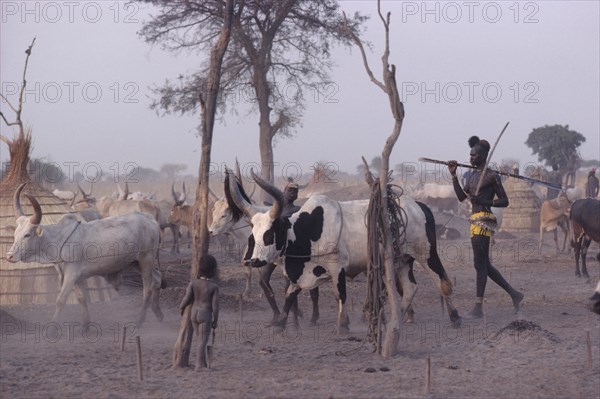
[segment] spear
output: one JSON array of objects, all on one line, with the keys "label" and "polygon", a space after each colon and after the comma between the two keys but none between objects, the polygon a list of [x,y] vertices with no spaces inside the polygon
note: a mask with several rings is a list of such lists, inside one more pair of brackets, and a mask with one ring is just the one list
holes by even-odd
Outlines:
[{"label": "spear", "polygon": [[477,187],[475,192],[475,196],[477,196],[481,187],[485,174],[494,152],[502,136],[506,130],[509,124],[509,122],[507,122],[497,138],[490,152],[483,169],[479,179]]},{"label": "spear", "polygon": [[[537,184],[545,186],[549,188],[560,190],[562,189],[562,187],[555,185],[551,183],[512,173],[508,172],[500,171],[494,171],[500,175],[511,177],[526,181],[533,184]],[[448,165],[449,162],[445,161],[435,160],[435,159],[420,157],[422,158],[417,159],[422,162],[432,163],[439,164]],[[457,166],[466,168],[471,169],[477,169],[471,165],[465,164],[457,163]]]}]

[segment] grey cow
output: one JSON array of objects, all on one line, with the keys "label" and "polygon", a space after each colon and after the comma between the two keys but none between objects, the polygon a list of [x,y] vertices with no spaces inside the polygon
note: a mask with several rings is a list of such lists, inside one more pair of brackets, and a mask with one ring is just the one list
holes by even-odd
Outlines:
[{"label": "grey cow", "polygon": [[120,283],[123,270],[131,266],[138,267],[142,275],[143,289],[142,309],[137,322],[143,323],[147,309],[151,306],[158,320],[162,322],[163,316],[159,306],[159,291],[161,287],[161,277],[158,262],[159,226],[155,219],[148,214],[139,212],[82,223],[72,214],[65,215],[57,224],[41,225],[42,211],[36,197],[25,194],[34,209],[34,214],[29,217],[24,215],[20,202],[20,195],[25,183],[17,188],[14,198],[16,221],[13,245],[7,253],[7,261],[12,262],[37,262],[54,265],[59,274],[61,289],[56,301],[56,309],[52,320],[57,320],[72,289],[76,288],[79,302],[82,307],[82,316],[84,325],[90,320],[87,305],[87,292],[86,279],[92,276],[102,276],[117,289]]}]

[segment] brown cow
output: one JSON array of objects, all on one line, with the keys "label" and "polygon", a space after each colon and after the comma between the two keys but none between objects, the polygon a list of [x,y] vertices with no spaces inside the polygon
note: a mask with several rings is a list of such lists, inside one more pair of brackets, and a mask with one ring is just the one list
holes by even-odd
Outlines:
[{"label": "brown cow", "polygon": [[[553,231],[554,235],[554,240],[556,248],[556,253],[564,252],[566,247],[566,243],[569,236],[569,209],[575,200],[582,197],[579,189],[570,189],[559,193],[558,197],[551,200],[547,200],[542,203],[540,214],[540,228],[539,251],[541,256],[543,241],[543,236],[545,231]],[[563,231],[564,237],[562,249],[559,249],[558,242],[558,235],[557,230],[559,227]],[[570,248],[567,250],[570,252]]]}]

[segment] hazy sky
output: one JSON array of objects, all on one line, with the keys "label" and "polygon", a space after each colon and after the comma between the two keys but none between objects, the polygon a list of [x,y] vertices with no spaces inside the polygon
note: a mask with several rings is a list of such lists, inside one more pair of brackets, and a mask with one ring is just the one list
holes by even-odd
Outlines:
[{"label": "hazy sky", "polygon": [[[580,149],[583,159],[600,159],[600,63],[599,1],[477,2],[383,1],[383,10],[392,12],[390,61],[397,65],[397,79],[407,111],[401,135],[392,153],[391,164],[416,161],[420,157],[468,161],[467,138],[474,133],[493,142],[506,122],[511,122],[493,157],[497,160],[509,158],[526,162],[537,161],[524,142],[532,129],[547,124],[567,124],[588,139]],[[68,169],[90,173],[99,166],[106,171],[128,172],[133,164],[158,169],[165,163],[187,163],[187,173],[197,174],[199,160],[198,115],[160,117],[148,108],[150,94],[148,87],[195,69],[201,59],[186,54],[176,55],[149,46],[135,34],[152,10],[141,5],[114,1],[79,2],[1,1],[0,56],[1,91],[15,104],[27,47],[35,35],[37,39],[29,65],[23,120],[33,128],[34,157],[43,157]],[[294,138],[279,141],[275,147],[276,175],[281,177],[290,167],[307,173],[317,160],[353,174],[363,155],[369,160],[380,153],[393,125],[386,95],[367,78],[357,49],[335,51],[337,67],[331,73],[332,81],[320,84],[326,95],[319,95],[312,89],[302,126]],[[240,97],[240,116],[225,115],[226,123],[215,125],[212,160],[217,165],[232,164],[237,156],[243,164],[259,161],[257,114],[247,115],[245,100]],[[382,24],[376,13],[376,1],[341,1],[343,9],[350,13],[358,10],[371,16],[366,37],[374,45],[370,55],[371,69],[381,78]],[[7,146],[0,142],[0,160],[7,160]],[[12,138],[15,131],[1,124],[1,133]],[[14,115],[2,100],[1,109],[12,120]]]}]

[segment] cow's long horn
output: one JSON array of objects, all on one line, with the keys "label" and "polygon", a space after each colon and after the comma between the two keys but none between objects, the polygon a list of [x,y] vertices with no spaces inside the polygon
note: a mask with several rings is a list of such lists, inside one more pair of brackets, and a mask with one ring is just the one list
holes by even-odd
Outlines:
[{"label": "cow's long horn", "polygon": [[41,221],[42,217],[42,212],[40,204],[38,202],[34,196],[27,194],[24,195],[27,197],[31,204],[34,210],[34,214],[32,215],[30,219],[30,223],[33,225],[39,225]]},{"label": "cow's long horn", "polygon": [[92,191],[94,187],[94,183],[93,182],[91,188],[90,186],[90,190],[89,194],[85,192],[79,183],[80,182],[77,182],[77,186],[79,189],[79,193],[80,191],[82,196],[83,194],[83,199],[86,200],[92,195]]},{"label": "cow's long horn", "polygon": [[234,174],[228,169],[226,169],[226,184],[228,184],[228,190],[226,190],[226,196],[229,203],[230,199],[235,205],[238,208],[245,214],[248,219],[252,219],[252,218],[257,212],[253,205],[244,199],[237,184],[236,179],[232,175]]},{"label": "cow's long horn", "polygon": [[69,207],[73,208],[72,207],[74,206],[77,195],[78,197],[79,192],[75,192],[71,201],[69,205]]},{"label": "cow's long horn", "polygon": [[119,183],[117,181],[118,195],[118,199],[126,199],[126,197],[124,198],[125,193]]},{"label": "cow's long horn", "polygon": [[178,195],[177,197],[176,193],[174,189],[174,186],[175,182],[173,182],[172,185],[172,195],[175,202],[175,205],[180,205]]},{"label": "cow's long horn", "polygon": [[14,205],[15,217],[18,218],[25,215],[22,209],[20,202],[20,195],[23,188],[25,187],[26,183],[22,183],[24,184],[19,185],[14,195]]},{"label": "cow's long horn", "polygon": [[236,162],[235,166],[236,170],[236,176],[241,183],[242,181],[242,177],[239,163],[237,158],[236,157]]},{"label": "cow's long horn", "polygon": [[209,196],[212,201],[214,202],[218,201],[219,198],[213,190],[212,190],[209,185],[208,190]]},{"label": "cow's long horn", "polygon": [[185,184],[185,180],[182,185],[183,195],[182,193],[183,197],[180,201],[180,204],[186,203],[185,202],[187,198],[187,194]]},{"label": "cow's long horn", "polygon": [[269,212],[272,219],[276,219],[280,217],[282,212],[283,208],[284,199],[283,192],[269,182],[268,182],[257,175],[252,168],[251,174],[256,183],[264,190],[273,197],[275,201]]}]

